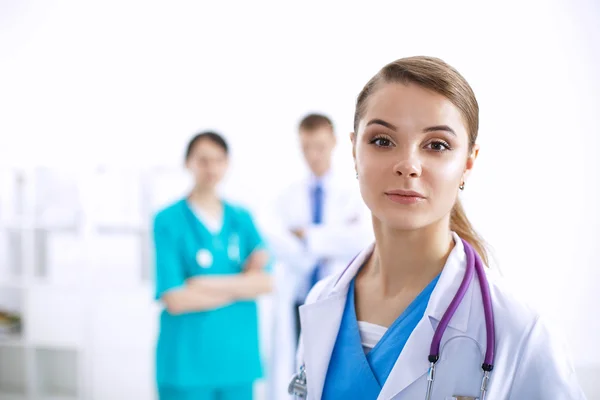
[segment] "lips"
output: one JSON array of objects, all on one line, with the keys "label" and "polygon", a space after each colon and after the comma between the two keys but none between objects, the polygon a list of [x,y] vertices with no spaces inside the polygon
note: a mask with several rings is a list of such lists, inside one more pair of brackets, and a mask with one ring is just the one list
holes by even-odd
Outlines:
[{"label": "lips", "polygon": [[410,197],[417,197],[424,198],[426,197],[418,192],[409,190],[393,190],[391,191],[386,192],[386,194],[391,195],[403,196]]},{"label": "lips", "polygon": [[425,196],[416,191],[402,190],[394,190],[385,192],[386,196],[392,201],[396,203],[403,204],[416,204],[421,202],[425,200]]}]

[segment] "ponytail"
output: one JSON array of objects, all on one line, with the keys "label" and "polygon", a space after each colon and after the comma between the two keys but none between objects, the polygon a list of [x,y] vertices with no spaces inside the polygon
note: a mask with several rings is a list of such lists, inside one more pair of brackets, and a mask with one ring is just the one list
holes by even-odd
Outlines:
[{"label": "ponytail", "polygon": [[480,257],[485,266],[489,266],[488,255],[482,238],[476,232],[468,219],[459,199],[458,198],[451,212],[450,225],[450,229],[458,234],[463,239],[469,243]]}]

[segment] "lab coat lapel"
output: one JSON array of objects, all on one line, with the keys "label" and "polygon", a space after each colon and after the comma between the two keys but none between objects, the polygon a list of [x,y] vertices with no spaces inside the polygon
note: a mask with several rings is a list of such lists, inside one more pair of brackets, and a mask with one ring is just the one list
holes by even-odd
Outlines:
[{"label": "lab coat lapel", "polygon": [[401,392],[420,377],[427,373],[429,365],[427,358],[429,351],[429,347],[434,332],[429,322],[427,317],[423,317],[409,338],[405,346],[388,377],[383,387],[378,399],[390,399],[397,394]]},{"label": "lab coat lapel", "polygon": [[[428,358],[431,343],[436,328],[457,291],[464,276],[466,265],[466,258],[461,239],[454,233],[455,245],[442,272],[439,280],[432,294],[423,318],[412,333],[388,377],[378,399],[383,400],[392,399],[428,372],[429,366]],[[473,289],[478,288],[476,276],[474,277],[464,297],[449,324],[442,338],[441,349],[448,340],[456,336],[469,336],[476,339],[474,333],[468,330],[470,313],[472,306]],[[425,385],[422,392],[425,393]]]},{"label": "lab coat lapel", "polygon": [[374,250],[374,243],[362,251],[341,273],[333,277],[333,282],[325,289],[323,294],[313,303],[308,303],[299,308],[303,341],[311,344],[304,346],[304,362],[306,369],[306,375],[308,383],[309,399],[319,399],[322,393],[330,360],[340,327],[350,283],[366,260]]},{"label": "lab coat lapel", "polygon": [[304,359],[307,381],[311,383],[308,386],[309,391],[308,398],[313,399],[319,399],[321,396],[331,356],[336,340],[340,326],[344,307],[347,295],[343,294],[339,294],[311,304],[304,305],[300,307],[300,314],[302,330],[302,334],[305,339],[311,346],[304,346]]}]

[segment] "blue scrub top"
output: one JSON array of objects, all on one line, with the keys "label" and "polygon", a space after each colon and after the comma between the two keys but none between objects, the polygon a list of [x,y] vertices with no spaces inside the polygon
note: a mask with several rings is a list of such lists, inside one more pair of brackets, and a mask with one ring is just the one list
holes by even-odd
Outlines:
[{"label": "blue scrub top", "polygon": [[[158,386],[186,388],[209,387],[220,388],[250,383],[263,376],[259,348],[257,309],[255,301],[239,301],[228,306],[213,310],[189,313],[176,316],[162,310],[156,358],[156,375]],[[248,211],[224,202],[224,210],[222,230],[215,234],[211,233],[196,216],[184,199],[159,212],[154,219],[154,235],[156,263],[156,299],[160,299],[165,292],[184,286],[186,279],[196,276],[219,274],[241,274],[245,260],[255,250],[265,246]]]},{"label": "blue scrub top", "polygon": [[349,288],[341,324],[331,357],[322,394],[322,400],[339,399],[377,399],[389,375],[408,340],[419,322],[423,317],[431,295],[439,278],[439,274],[411,303],[389,328],[373,349],[366,354],[362,345],[355,307],[355,278],[351,282]]}]

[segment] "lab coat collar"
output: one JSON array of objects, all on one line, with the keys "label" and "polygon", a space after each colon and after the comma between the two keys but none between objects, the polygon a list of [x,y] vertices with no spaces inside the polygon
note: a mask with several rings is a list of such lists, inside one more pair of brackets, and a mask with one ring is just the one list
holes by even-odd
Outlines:
[{"label": "lab coat collar", "polygon": [[[449,306],[454,296],[462,282],[466,269],[466,256],[463,243],[461,239],[457,234],[453,232],[453,236],[455,245],[450,254],[440,276],[440,278],[430,298],[425,314],[430,318],[433,328],[435,329]],[[463,333],[468,331],[469,318],[471,309],[471,303],[473,288],[476,283],[476,279],[473,279],[467,291],[463,300],[450,321],[448,326]]]}]

